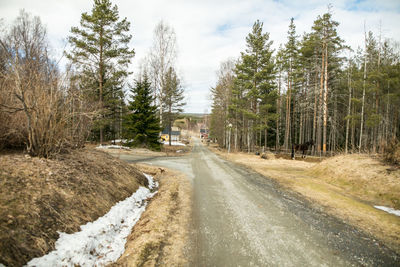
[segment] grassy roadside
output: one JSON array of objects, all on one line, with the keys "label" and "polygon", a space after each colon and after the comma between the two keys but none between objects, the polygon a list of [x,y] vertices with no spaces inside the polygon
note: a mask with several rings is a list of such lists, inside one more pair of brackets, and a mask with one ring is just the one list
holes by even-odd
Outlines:
[{"label": "grassy roadside", "polygon": [[182,266],[187,265],[187,257],[185,254],[188,242],[189,224],[191,209],[191,185],[187,178],[182,174],[168,169],[141,164],[133,165],[143,172],[153,175],[159,183],[159,190],[147,207],[141,218],[134,227],[130,235],[128,236],[124,254],[120,257],[116,263],[109,266]]},{"label": "grassy roadside", "polygon": [[375,237],[390,248],[400,253],[400,218],[374,208],[373,205],[383,205],[398,208],[400,196],[400,171],[371,158],[357,155],[333,157],[320,163],[279,159],[271,159],[265,160],[258,156],[245,153],[228,153],[215,148],[211,148],[215,153],[228,160],[251,168],[264,176],[274,179],[281,185],[302,195],[313,202],[323,207],[325,211],[359,228]]},{"label": "grassy roadside", "polygon": [[108,212],[113,205],[129,196],[141,186],[147,185],[147,180],[143,174],[134,167],[103,152],[91,148],[72,151],[70,154],[63,154],[51,159],[32,158],[21,153],[0,154],[0,262],[8,266],[21,266],[34,257],[42,256],[55,248],[55,243],[59,236],[59,232],[73,233],[79,231],[81,225],[94,220]]}]

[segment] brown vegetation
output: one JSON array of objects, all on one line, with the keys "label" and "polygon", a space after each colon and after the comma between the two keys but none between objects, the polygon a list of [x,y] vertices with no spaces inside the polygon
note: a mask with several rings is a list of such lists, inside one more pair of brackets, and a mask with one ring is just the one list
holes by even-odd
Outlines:
[{"label": "brown vegetation", "polygon": [[385,160],[393,164],[400,164],[400,142],[396,139],[392,139],[391,141],[386,147],[384,155]]},{"label": "brown vegetation", "polygon": [[396,209],[400,209],[400,170],[389,165],[383,164],[379,160],[374,159],[367,155],[356,155],[342,155],[327,159],[316,165],[308,169],[306,173],[313,177],[320,179],[329,184],[337,186],[345,193],[374,205],[382,205],[391,207]]},{"label": "brown vegetation", "polygon": [[149,204],[138,223],[134,227],[131,234],[128,237],[124,253],[116,263],[111,266],[183,266],[187,265],[187,256],[185,255],[188,242],[188,230],[191,211],[191,185],[187,178],[182,174],[171,170],[143,165],[138,166],[141,171],[151,174],[158,180],[160,185],[158,192]]},{"label": "brown vegetation", "polygon": [[19,148],[24,147],[31,156],[49,157],[67,148],[76,147],[82,147],[88,135],[92,119],[94,115],[89,112],[90,108],[90,103],[83,103],[82,94],[76,87],[68,83],[69,75],[61,76],[53,60],[49,56],[46,30],[38,17],[32,17],[22,10],[20,15],[10,29],[0,36],[0,149],[7,148]]},{"label": "brown vegetation", "polygon": [[76,150],[69,154],[60,155],[52,159],[41,159],[19,154],[0,155],[0,228],[0,262],[9,266],[21,266],[31,259],[43,255],[52,250],[59,235],[57,231],[72,233],[79,230],[79,226],[102,216],[117,202],[126,198],[136,191],[139,186],[148,184],[146,178],[133,166],[126,164],[103,152],[90,149]]}]

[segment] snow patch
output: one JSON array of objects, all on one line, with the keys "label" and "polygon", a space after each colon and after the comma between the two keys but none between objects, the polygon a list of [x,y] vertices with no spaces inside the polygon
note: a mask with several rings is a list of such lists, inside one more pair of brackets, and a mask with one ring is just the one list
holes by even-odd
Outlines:
[{"label": "snow patch", "polygon": [[95,148],[102,149],[121,149],[130,150],[130,148],[128,147],[117,145],[100,145]]},{"label": "snow patch", "polygon": [[[178,141],[171,141],[171,145],[180,146],[185,146],[187,145],[183,143]],[[162,143],[165,145],[169,145],[169,141],[163,141]]]},{"label": "snow patch", "polygon": [[108,213],[94,221],[81,226],[81,231],[72,234],[60,233],[60,237],[55,244],[55,250],[41,257],[32,259],[26,266],[102,266],[114,262],[123,254],[127,236],[130,234],[132,228],[136,223],[145,209],[147,204],[147,200],[154,196],[158,191],[152,192],[150,191],[158,187],[158,183],[154,181],[152,176],[144,174],[148,180],[149,184],[149,188],[141,187],[129,197],[113,206]]},{"label": "snow patch", "polygon": [[374,206],[374,208],[382,210],[391,214],[393,214],[397,216],[400,216],[400,210],[395,210],[395,209],[383,206]]}]

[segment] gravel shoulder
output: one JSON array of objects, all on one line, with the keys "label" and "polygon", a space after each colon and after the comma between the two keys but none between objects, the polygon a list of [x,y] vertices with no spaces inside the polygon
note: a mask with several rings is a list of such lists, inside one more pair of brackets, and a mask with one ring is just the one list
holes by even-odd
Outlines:
[{"label": "gravel shoulder", "polygon": [[185,266],[189,257],[187,254],[191,208],[192,187],[185,175],[179,172],[168,169],[141,164],[133,165],[141,171],[152,175],[159,183],[158,193],[153,198],[147,207],[141,218],[134,227],[131,233],[128,237],[125,247],[125,251],[118,261],[110,266]]},{"label": "gravel shoulder", "polygon": [[271,159],[265,160],[257,156],[245,153],[228,153],[215,149],[211,150],[227,160],[251,169],[276,182],[281,186],[296,193],[300,196],[317,205],[325,212],[332,215],[366,233],[378,244],[400,253],[400,218],[396,216],[374,208],[373,205],[396,206],[400,185],[398,178],[400,171],[395,169],[388,174],[387,170],[388,166],[365,156],[354,155],[350,156],[340,156],[318,163],[280,159]]}]

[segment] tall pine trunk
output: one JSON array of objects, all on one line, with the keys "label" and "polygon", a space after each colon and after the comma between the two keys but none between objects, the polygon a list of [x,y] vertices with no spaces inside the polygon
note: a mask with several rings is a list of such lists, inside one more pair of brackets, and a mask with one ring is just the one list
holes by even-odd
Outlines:
[{"label": "tall pine trunk", "polygon": [[327,121],[328,112],[327,108],[328,108],[327,104],[328,88],[328,50],[326,42],[325,45],[325,64],[324,69],[325,67],[324,74],[324,91],[323,110],[323,154],[325,157],[326,153],[326,149]]},{"label": "tall pine trunk", "polygon": [[364,28],[365,41],[365,45],[364,64],[363,85],[362,103],[361,116],[359,143],[359,153],[361,153],[362,149],[363,127],[364,129],[364,112],[365,98],[366,80],[367,75],[366,71],[367,65],[367,39],[365,30]]},{"label": "tall pine trunk", "polygon": [[103,42],[102,44],[103,36],[103,31],[101,28],[100,35],[100,48],[99,67],[99,97],[101,114],[100,131],[100,144],[104,143],[103,142],[103,120],[102,122],[103,116],[103,105],[104,107],[103,100],[103,70]]},{"label": "tall pine trunk", "polygon": [[351,101],[352,93],[351,86],[351,73],[350,75],[351,68],[351,64],[349,64],[348,75],[348,88],[349,90],[348,105],[347,115],[346,124],[345,150],[345,154],[349,153],[348,152],[348,148],[349,130],[350,119],[351,105]]},{"label": "tall pine trunk", "polygon": [[324,72],[325,54],[324,49],[322,49],[322,58],[320,72],[320,81],[319,100],[318,106],[317,123],[317,139],[316,137],[317,145],[317,153],[321,154],[321,141],[322,123],[321,119],[322,111],[323,92],[324,76]]},{"label": "tall pine trunk", "polygon": [[279,148],[280,146],[280,128],[281,110],[281,73],[279,73],[278,88],[278,97],[276,101],[277,101],[277,113],[278,117],[276,121],[276,141],[275,148],[276,152]]}]

